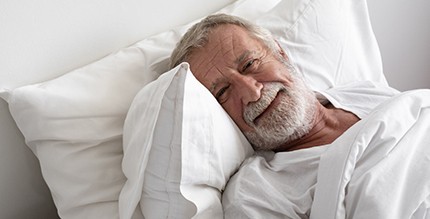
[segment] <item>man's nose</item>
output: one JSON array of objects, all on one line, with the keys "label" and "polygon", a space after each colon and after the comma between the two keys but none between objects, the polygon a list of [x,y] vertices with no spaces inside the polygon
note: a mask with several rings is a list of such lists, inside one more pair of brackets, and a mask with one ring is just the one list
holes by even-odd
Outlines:
[{"label": "man's nose", "polygon": [[247,105],[248,103],[258,101],[261,95],[261,91],[263,88],[263,84],[259,82],[252,77],[248,76],[242,75],[237,78],[238,86],[238,93],[240,96],[242,103],[242,104]]}]

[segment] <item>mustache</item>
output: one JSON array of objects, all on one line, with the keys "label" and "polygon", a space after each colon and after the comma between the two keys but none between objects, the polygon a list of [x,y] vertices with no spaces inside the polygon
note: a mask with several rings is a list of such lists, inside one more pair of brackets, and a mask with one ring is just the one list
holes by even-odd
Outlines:
[{"label": "mustache", "polygon": [[264,113],[264,112],[270,105],[274,100],[279,92],[282,91],[287,91],[287,87],[281,83],[279,82],[274,82],[266,84],[265,84],[262,91],[261,92],[261,96],[259,100],[255,102],[249,103],[244,110],[243,115],[245,122],[249,125],[253,127],[255,126],[255,121],[258,117]]}]

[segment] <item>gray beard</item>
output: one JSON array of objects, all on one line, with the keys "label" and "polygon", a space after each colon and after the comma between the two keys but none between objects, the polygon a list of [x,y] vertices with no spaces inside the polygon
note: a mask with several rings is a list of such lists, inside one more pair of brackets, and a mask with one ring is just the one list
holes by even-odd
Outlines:
[{"label": "gray beard", "polygon": [[[267,83],[263,88],[260,99],[256,102],[249,104],[245,109],[243,115],[245,122],[254,129],[243,133],[253,146],[255,150],[275,150],[287,143],[291,142],[300,138],[309,132],[312,128],[312,123],[314,118],[316,105],[316,99],[313,92],[305,85],[304,81],[293,73],[291,75],[293,82],[293,87],[288,87],[281,83],[277,82]],[[270,105],[277,95],[280,100],[279,104],[275,107],[271,107],[271,110],[260,117],[256,123],[255,119]]]}]

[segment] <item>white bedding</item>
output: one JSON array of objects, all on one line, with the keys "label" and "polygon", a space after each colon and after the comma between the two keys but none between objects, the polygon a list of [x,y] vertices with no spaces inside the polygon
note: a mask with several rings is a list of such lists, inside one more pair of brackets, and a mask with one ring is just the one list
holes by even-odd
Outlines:
[{"label": "white bedding", "polygon": [[328,150],[321,157],[318,173],[318,181],[311,211],[311,218],[388,218],[392,219],[417,218],[430,218],[430,137],[428,133],[430,129],[430,90],[416,90],[403,93],[386,102],[373,111],[370,116],[358,123],[332,144]]},{"label": "white bedding", "polygon": [[[228,183],[222,198],[225,218],[317,218],[400,218],[428,218],[430,186],[430,137],[426,135],[430,127],[430,90],[415,90],[386,98],[384,102],[372,111],[368,111],[363,119],[347,131],[332,144],[300,150],[273,154],[268,152],[251,157],[244,162],[239,170]],[[355,99],[350,93],[349,99]]]}]

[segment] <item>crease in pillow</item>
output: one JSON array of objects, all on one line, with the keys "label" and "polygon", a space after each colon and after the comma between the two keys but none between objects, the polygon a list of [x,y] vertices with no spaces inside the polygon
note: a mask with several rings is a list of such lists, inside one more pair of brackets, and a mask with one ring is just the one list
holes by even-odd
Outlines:
[{"label": "crease in pillow", "polygon": [[209,91],[189,72],[185,81],[183,110],[182,135],[182,163],[181,192],[185,197],[196,205],[197,209],[196,217],[201,218],[208,218],[223,217],[221,201],[221,195],[229,179],[238,169],[243,161],[254,153],[251,145],[231,118],[225,111]]},{"label": "crease in pillow", "polygon": [[[160,141],[160,138],[155,138],[154,130],[160,130],[157,126],[158,119],[166,119],[158,117],[162,107],[163,99],[169,87],[174,80],[175,76],[180,77],[181,73],[188,70],[187,63],[176,67],[168,72],[163,74],[156,80],[144,87],[136,96],[129,110],[124,124],[123,145],[124,149],[123,170],[127,180],[121,191],[119,199],[120,214],[122,218],[129,218],[139,210],[137,207],[142,197],[142,193],[144,193],[154,185],[150,184],[146,186],[145,182],[151,182],[151,177],[148,165],[152,168],[157,168],[157,165],[153,165],[150,155],[154,152],[157,153],[152,147],[165,145],[153,141]],[[166,208],[155,208],[159,210],[152,209],[153,211],[143,212],[143,216],[146,218],[158,213],[161,214],[166,214]],[[164,130],[171,130],[173,122],[172,120]],[[147,199],[147,206],[154,206],[150,202],[155,200]],[[171,156],[171,152],[167,150],[165,156]],[[164,138],[166,139],[172,139],[171,135]],[[160,185],[156,183],[155,187]],[[162,167],[165,163],[160,164]],[[167,167],[164,171],[168,171]],[[146,177],[150,177],[149,181]],[[143,205],[146,202],[142,201]],[[161,158],[159,160],[166,160]]]}]

